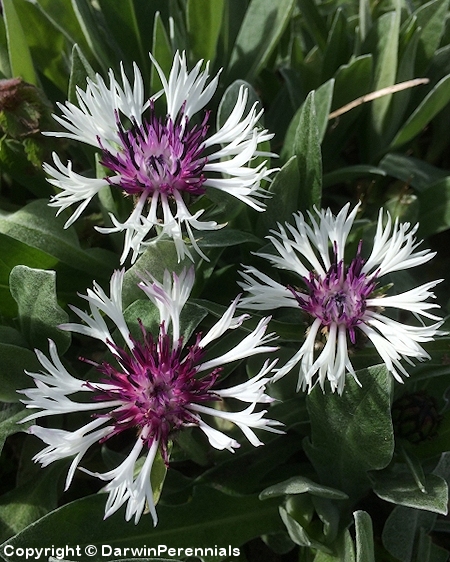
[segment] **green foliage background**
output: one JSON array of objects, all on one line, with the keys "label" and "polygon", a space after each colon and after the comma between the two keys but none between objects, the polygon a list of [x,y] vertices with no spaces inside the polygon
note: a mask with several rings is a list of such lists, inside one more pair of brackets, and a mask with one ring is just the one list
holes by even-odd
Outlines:
[{"label": "green foliage background", "polygon": [[[32,349],[45,349],[51,337],[71,369],[85,375],[76,357],[96,352],[95,347],[56,328],[72,314],[66,304],[82,305],[76,291],[84,292],[94,279],[105,287],[120,257],[121,238],[99,236],[92,226],[108,220],[108,211],[126,216],[126,203],[107,189],[74,226],[64,231],[65,214],[57,218],[47,203],[53,188],[46,180],[41,167],[54,150],[94,175],[98,172],[93,152],[67,141],[43,136],[40,132],[56,128],[51,116],[57,102],[75,101],[76,86],[85,87],[86,77],[120,70],[120,60],[131,77],[133,60],[141,67],[149,96],[162,86],[147,54],[151,52],[168,74],[175,50],[185,50],[191,66],[200,58],[210,60],[212,73],[223,69],[212,109],[219,124],[227,117],[242,83],[265,108],[264,125],[276,134],[270,149],[281,156],[270,164],[281,168],[271,184],[267,210],[260,214],[221,194],[210,193],[200,201],[209,218],[229,224],[225,230],[207,233],[199,243],[211,262],[196,262],[196,283],[183,328],[186,335],[209,324],[236,295],[239,265],[257,263],[251,252],[260,249],[270,228],[315,205],[339,209],[345,202],[362,200],[362,217],[354,242],[371,240],[380,206],[402,221],[420,222],[419,236],[439,254],[424,271],[392,275],[397,291],[420,281],[443,278],[436,295],[447,315],[449,296],[450,160],[450,39],[449,1],[363,0],[71,0],[1,0],[0,39],[0,441],[4,449],[0,462],[0,538],[15,547],[108,543],[120,546],[241,546],[240,560],[323,562],[445,562],[450,552],[450,522],[446,516],[450,473],[450,411],[448,405],[450,338],[444,337],[426,347],[432,360],[414,368],[404,386],[396,383],[369,348],[353,357],[362,387],[349,379],[343,397],[315,390],[308,396],[295,393],[295,372],[271,389],[278,400],[271,408],[270,417],[285,423],[286,436],[263,435],[266,446],[256,449],[245,443],[235,455],[210,450],[194,431],[186,430],[175,443],[158,507],[160,522],[155,529],[147,516],[136,526],[125,522],[122,511],[103,522],[104,499],[97,484],[80,472],[68,493],[61,492],[68,463],[58,462],[43,471],[30,460],[41,445],[16,422],[26,416],[17,390],[31,385],[23,370],[40,370]],[[434,397],[441,416],[435,437],[413,444],[394,433],[390,407],[397,398],[416,391]],[[148,327],[154,323],[154,310],[140,299],[135,283],[141,270],[160,278],[165,268],[181,270],[171,241],[163,240],[147,250],[125,274],[124,301],[130,323],[139,316]],[[305,331],[300,318],[293,313],[275,316],[271,324],[285,348],[297,348]],[[427,83],[362,104],[333,119],[328,115],[363,95],[415,78],[428,78]],[[99,470],[125,453],[101,447],[85,460],[91,470]],[[256,359],[225,373],[232,379],[254,373],[260,367]],[[21,558],[2,554],[7,562]],[[62,418],[56,422],[67,428],[68,421]]]}]

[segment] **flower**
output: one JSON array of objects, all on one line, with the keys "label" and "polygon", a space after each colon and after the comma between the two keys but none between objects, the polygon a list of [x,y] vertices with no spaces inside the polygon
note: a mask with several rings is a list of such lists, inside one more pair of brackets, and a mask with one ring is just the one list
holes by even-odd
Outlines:
[{"label": "flower", "polygon": [[[418,227],[392,220],[388,212],[385,227],[383,213],[380,209],[372,250],[367,258],[361,257],[362,242],[360,242],[355,257],[348,263],[344,261],[344,252],[348,236],[359,207],[359,203],[350,213],[348,204],[334,217],[330,209],[317,211],[318,221],[312,213],[308,213],[312,228],[301,213],[294,214],[295,226],[286,223],[286,229],[278,224],[279,231],[271,231],[274,236],[267,236],[279,254],[258,254],[276,267],[294,273],[298,279],[298,287],[284,286],[253,267],[247,267],[242,274],[245,281],[241,285],[250,294],[242,300],[242,306],[262,310],[286,307],[299,308],[310,320],[303,345],[284,366],[277,370],[274,380],[286,375],[295,365],[300,364],[298,388],[311,390],[318,382],[323,390],[327,379],[333,392],[343,393],[347,371],[357,380],[348,352],[358,343],[370,340],[391,374],[400,382],[408,374],[401,362],[402,358],[411,365],[413,359],[422,360],[430,357],[419,343],[432,341],[443,321],[428,310],[439,306],[425,301],[434,295],[431,289],[441,281],[432,281],[400,294],[388,296],[377,287],[380,279],[386,274],[411,268],[427,262],[436,254],[427,250],[416,251],[418,244],[414,236]],[[397,309],[411,313],[417,318],[423,317],[438,321],[430,325],[408,325],[383,314],[384,309]]]},{"label": "flower", "polygon": [[[114,272],[110,282],[110,298],[97,284],[82,297],[89,302],[91,315],[75,307],[71,308],[85,324],[70,323],[61,325],[62,329],[92,337],[103,342],[114,361],[98,363],[89,361],[98,371],[100,380],[83,381],[71,375],[60,360],[54,342],[49,343],[50,359],[37,349],[36,355],[43,368],[40,373],[27,372],[34,379],[36,387],[20,391],[28,398],[23,400],[27,408],[37,410],[23,421],[60,414],[91,412],[91,420],[76,431],[48,428],[34,425],[28,430],[49,445],[33,458],[44,467],[56,460],[74,456],[66,480],[67,489],[82,458],[91,445],[103,442],[131,428],[134,443],[126,459],[114,469],[103,473],[92,472],[83,468],[85,472],[107,482],[105,489],[109,494],[105,510],[105,519],[127,502],[126,519],[134,517],[137,524],[147,504],[156,526],[157,519],[150,477],[152,465],[159,450],[167,466],[169,460],[168,443],[177,432],[188,426],[196,426],[203,431],[212,447],[233,452],[240,444],[222,431],[203,420],[203,415],[236,424],[254,447],[262,444],[254,432],[255,428],[280,433],[279,422],[264,418],[265,410],[256,410],[257,403],[269,403],[273,400],[264,391],[275,363],[266,361],[259,373],[245,382],[229,388],[219,388],[217,382],[224,365],[257,354],[271,352],[277,349],[267,345],[274,337],[265,333],[270,318],[265,318],[231,350],[215,358],[204,359],[208,345],[228,331],[239,327],[249,315],[235,316],[238,298],[230,305],[223,316],[205,335],[197,333],[190,346],[185,346],[180,331],[180,314],[190,294],[194,281],[193,269],[171,276],[166,270],[162,284],[152,278],[145,278],[138,285],[158,310],[160,318],[159,334],[154,338],[140,322],[141,339],[133,338],[126,323],[121,306],[123,271]],[[115,337],[123,340],[123,347],[116,343],[105,321],[105,316],[112,320],[119,333]],[[242,411],[230,411],[226,402],[230,398],[247,404]],[[73,400],[70,395],[83,392],[87,399]]]},{"label": "flower", "polygon": [[[78,107],[67,101],[59,106],[63,116],[53,116],[66,131],[45,133],[79,141],[100,149],[102,165],[109,171],[107,176],[99,179],[86,177],[75,172],[71,160],[65,165],[57,154],[53,154],[54,165],[43,164],[50,183],[62,190],[51,198],[50,205],[58,208],[57,214],[73,205],[78,205],[65,227],[75,222],[95,195],[106,185],[119,190],[133,199],[134,209],[123,223],[110,212],[113,227],[96,227],[101,233],[126,232],[121,264],[132,251],[132,262],[150,244],[165,235],[174,240],[179,260],[186,256],[193,258],[184,240],[185,233],[197,253],[205,257],[197,244],[194,232],[223,228],[214,221],[200,221],[204,209],[189,212],[189,202],[201,196],[210,188],[226,192],[259,211],[265,210],[260,199],[268,196],[260,184],[272,174],[264,162],[252,168],[249,164],[257,156],[274,156],[269,152],[258,151],[258,146],[274,136],[256,125],[264,111],[257,111],[257,104],[244,116],[249,91],[241,86],[235,106],[223,125],[213,134],[209,134],[209,110],[195,124],[191,119],[208,104],[217,89],[219,74],[209,81],[209,62],[201,72],[202,60],[188,72],[185,54],[176,52],[168,80],[154,58],[149,54],[163,84],[163,90],[148,99],[144,98],[144,85],[140,69],[134,63],[134,82],[132,87],[121,66],[121,86],[110,69],[108,86],[99,74],[94,82],[88,78],[86,91],[77,86]],[[154,103],[164,92],[168,113],[162,118],[155,113]],[[152,233],[158,235],[152,239],[146,239]]]}]

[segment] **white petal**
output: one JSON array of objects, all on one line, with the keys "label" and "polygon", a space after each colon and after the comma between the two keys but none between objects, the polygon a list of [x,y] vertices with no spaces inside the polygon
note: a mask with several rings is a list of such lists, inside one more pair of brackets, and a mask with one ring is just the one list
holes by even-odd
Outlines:
[{"label": "white petal", "polygon": [[104,438],[113,431],[113,427],[107,427],[96,429],[100,426],[109,421],[109,419],[100,417],[95,419],[75,432],[64,431],[66,430],[44,428],[36,425],[32,426],[28,429],[28,433],[35,435],[49,445],[36,455],[33,460],[40,463],[44,468],[55,461],[76,455],[70,466],[66,480],[65,489],[69,487],[77,467],[82,458],[90,446]]},{"label": "white petal", "polygon": [[209,76],[209,62],[207,63],[204,72],[199,71],[204,61],[200,60],[190,72],[187,70],[186,57],[184,51],[181,55],[177,52],[175,55],[171,71],[167,80],[160,66],[150,53],[150,57],[157,70],[163,86],[167,102],[167,113],[174,121],[183,107],[184,114],[189,118],[204,107],[211,99],[214,94],[217,87],[219,74],[215,76],[206,87]]},{"label": "white petal", "polygon": [[280,307],[298,308],[298,303],[291,291],[285,286],[273,280],[268,276],[255,268],[246,266],[244,272],[239,272],[245,282],[237,282],[241,287],[251,295],[242,298],[239,306],[241,307],[259,310],[273,310]]},{"label": "white petal", "polygon": [[57,214],[58,215],[73,204],[79,203],[77,209],[65,224],[65,228],[67,228],[76,221],[94,196],[104,187],[108,185],[107,181],[103,178],[99,179],[87,178],[72,171],[72,162],[68,161],[67,166],[63,165],[58,155],[54,152],[52,155],[56,168],[48,164],[43,165],[44,170],[50,177],[48,182],[62,190],[60,192],[52,196],[49,205],[53,207],[59,207]]},{"label": "white petal", "polygon": [[266,377],[267,374],[272,371],[278,360],[276,359],[270,363],[266,361],[258,374],[243,383],[225,389],[217,390],[213,392],[222,398],[233,398],[243,402],[252,403],[270,403],[274,401],[274,399],[266,394],[265,393],[265,385],[272,382],[272,377]]},{"label": "white petal", "polygon": [[123,316],[122,303],[122,287],[125,270],[114,271],[110,281],[110,297],[108,297],[102,288],[94,281],[93,286],[93,290],[87,289],[87,295],[78,295],[82,298],[88,301],[92,316],[90,316],[76,307],[70,307],[75,312],[88,326],[72,323],[63,324],[59,326],[62,329],[83,334],[101,340],[114,353],[115,349],[113,343],[113,339],[100,312],[104,313],[115,323],[128,347],[132,349],[134,346],[130,338],[130,332]]},{"label": "white petal", "polygon": [[189,409],[197,413],[201,413],[223,419],[231,422],[239,427],[247,438],[255,447],[263,444],[257,437],[251,428],[256,428],[265,430],[274,433],[284,433],[283,431],[275,428],[274,426],[279,426],[284,425],[280,422],[264,418],[267,411],[254,412],[255,404],[251,404],[244,410],[240,412],[226,412],[217,409],[211,408],[198,404],[190,404]]},{"label": "white petal", "polygon": [[234,316],[239,299],[238,296],[231,304],[219,320],[207,333],[199,342],[200,347],[204,348],[210,343],[218,338],[229,329],[235,329],[241,325],[250,316],[246,314],[235,317]]},{"label": "white petal", "polygon": [[142,276],[142,280],[138,285],[148,297],[158,308],[160,315],[160,324],[164,322],[167,330],[171,323],[174,342],[178,342],[180,335],[180,314],[190,295],[195,279],[195,272],[193,267],[188,269],[184,268],[178,276],[174,271],[172,275],[166,270],[164,274],[163,282],[161,283],[154,278],[148,271],[146,276]]},{"label": "white petal", "polygon": [[275,339],[274,334],[265,335],[270,318],[262,318],[253,332],[249,334],[233,349],[219,357],[205,362],[198,367],[198,372],[200,372],[220,366],[237,360],[246,358],[259,353],[269,353],[277,350],[279,348],[266,346],[265,344]]}]

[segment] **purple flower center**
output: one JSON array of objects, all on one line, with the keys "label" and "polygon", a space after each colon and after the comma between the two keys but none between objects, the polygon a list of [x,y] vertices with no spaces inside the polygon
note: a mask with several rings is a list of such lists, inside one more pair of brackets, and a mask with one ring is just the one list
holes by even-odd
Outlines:
[{"label": "purple flower center", "polygon": [[372,293],[376,285],[376,274],[369,277],[361,273],[364,263],[358,250],[357,256],[353,259],[348,268],[345,268],[343,261],[334,261],[324,277],[311,272],[309,278],[302,278],[307,288],[306,294],[290,288],[302,310],[313,317],[321,320],[322,325],[327,326],[334,325],[344,325],[347,330],[352,344],[356,343],[355,329],[363,320],[366,309],[366,300]]},{"label": "purple flower center", "polygon": [[207,112],[201,124],[188,128],[188,118],[181,115],[175,122],[168,116],[163,120],[155,115],[151,106],[149,119],[138,125],[135,121],[127,131],[117,118],[118,133],[121,145],[117,151],[110,151],[102,145],[99,137],[98,142],[103,152],[101,164],[117,174],[106,179],[112,185],[121,187],[129,195],[139,195],[144,192],[148,192],[149,196],[156,192],[171,196],[176,192],[186,192],[192,195],[202,195],[205,191],[203,185],[205,178],[202,171],[207,159],[202,154],[204,147],[203,141],[207,133],[209,113]]},{"label": "purple flower center", "polygon": [[182,427],[199,423],[194,415],[189,409],[190,404],[206,402],[219,399],[211,390],[221,370],[219,367],[200,379],[197,374],[199,363],[205,352],[199,345],[201,334],[197,335],[195,343],[183,352],[181,338],[174,347],[171,337],[165,333],[164,324],[160,328],[160,334],[157,341],[141,326],[144,337],[143,343],[133,340],[134,347],[131,353],[114,345],[115,353],[119,368],[105,362],[95,365],[106,378],[100,382],[109,386],[107,389],[98,389],[93,383],[86,383],[94,390],[100,390],[95,398],[100,401],[111,400],[118,400],[123,403],[110,413],[104,415],[111,417],[115,424],[114,430],[107,438],[131,428],[141,430],[146,426],[146,441],[149,447],[155,439],[159,440],[164,459],[168,463],[167,446],[171,434]]}]

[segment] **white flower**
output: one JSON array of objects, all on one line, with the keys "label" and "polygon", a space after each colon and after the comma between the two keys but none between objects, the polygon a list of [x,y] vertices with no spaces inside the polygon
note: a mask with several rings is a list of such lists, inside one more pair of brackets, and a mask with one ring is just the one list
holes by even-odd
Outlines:
[{"label": "white flower", "polygon": [[[163,90],[147,100],[144,95],[144,85],[140,70],[134,64],[134,82],[132,87],[122,67],[120,85],[110,69],[108,85],[99,74],[94,82],[88,78],[86,91],[77,87],[78,107],[72,103],[58,104],[63,116],[54,116],[65,131],[45,133],[71,139],[91,145],[100,150],[102,164],[109,172],[107,177],[99,179],[88,178],[73,171],[71,161],[64,165],[57,154],[53,154],[54,165],[44,164],[50,183],[61,190],[51,198],[50,205],[58,208],[58,214],[72,205],[79,205],[66,223],[66,228],[76,221],[94,196],[105,186],[120,190],[134,200],[134,209],[124,223],[111,213],[112,227],[96,228],[103,233],[126,232],[121,262],[131,253],[133,262],[146,246],[165,236],[173,238],[180,261],[184,256],[193,257],[185,241],[186,235],[197,253],[205,257],[198,246],[195,231],[214,230],[223,227],[212,221],[202,221],[203,208],[191,214],[188,204],[212,188],[230,194],[258,211],[265,210],[261,199],[267,196],[260,182],[268,179],[273,170],[268,170],[264,162],[253,168],[250,164],[256,156],[275,156],[257,149],[259,145],[274,136],[257,125],[263,111],[257,111],[256,103],[245,116],[248,91],[244,86],[240,90],[235,107],[223,125],[209,136],[208,112],[204,111],[199,123],[192,125],[192,117],[204,109],[216,91],[219,74],[209,81],[209,62],[202,71],[203,60],[188,72],[185,54],[176,52],[168,80],[154,58],[150,55],[163,84]],[[163,93],[166,101],[167,114],[162,118],[155,114],[153,104]]]},{"label": "white flower", "polygon": [[[95,443],[109,439],[130,428],[137,436],[129,454],[119,466],[105,473],[95,473],[81,469],[108,483],[103,490],[109,493],[105,511],[106,518],[126,503],[126,520],[133,518],[137,524],[147,504],[155,524],[157,520],[150,477],[152,466],[159,449],[167,465],[169,461],[168,445],[173,435],[187,426],[198,426],[214,448],[232,451],[240,445],[235,439],[207,423],[202,416],[223,419],[236,425],[254,446],[262,444],[254,430],[259,429],[280,433],[279,422],[265,418],[266,410],[257,409],[257,404],[272,402],[265,390],[275,363],[266,361],[258,374],[245,382],[228,388],[214,388],[224,365],[256,354],[269,353],[277,349],[267,344],[274,338],[272,334],[266,335],[269,318],[265,318],[231,350],[204,361],[207,346],[222,336],[227,330],[237,328],[249,315],[235,316],[238,299],[232,302],[223,317],[205,334],[197,333],[191,346],[185,346],[180,333],[180,315],[194,284],[193,268],[178,275],[165,273],[162,284],[149,276],[138,285],[158,309],[160,320],[159,335],[154,338],[141,326],[142,337],[139,341],[131,335],[124,318],[121,303],[123,272],[115,272],[110,281],[110,297],[96,284],[84,297],[89,303],[90,315],[73,306],[73,310],[85,324],[68,323],[60,327],[101,341],[114,359],[113,363],[92,363],[101,375],[99,381],[83,381],[72,376],[61,362],[54,343],[50,341],[50,359],[37,349],[36,354],[43,368],[41,373],[27,373],[34,379],[36,387],[21,391],[27,398],[22,401],[34,412],[23,421],[60,414],[88,411],[94,418],[75,432],[32,425],[29,431],[48,444],[34,459],[45,466],[56,460],[74,456],[66,481],[66,489],[86,451]],[[126,345],[123,349],[115,342],[108,326],[110,319],[116,327]],[[230,398],[246,405],[241,411],[229,411],[227,402]],[[139,474],[136,465],[140,456],[143,461]],[[72,397],[75,393],[85,399],[78,401]]]},{"label": "white flower", "polygon": [[[285,229],[282,225],[268,237],[276,250],[275,254],[258,254],[278,268],[290,271],[297,276],[298,283],[295,287],[283,285],[252,267],[247,267],[242,274],[244,281],[239,284],[250,294],[242,300],[242,306],[252,309],[272,310],[278,307],[300,308],[307,316],[310,322],[303,345],[283,367],[277,369],[276,379],[282,377],[299,364],[298,388],[311,390],[318,382],[323,390],[327,379],[333,392],[343,393],[346,372],[357,378],[349,356],[349,348],[364,338],[370,340],[393,376],[399,381],[408,374],[401,361],[423,360],[430,357],[420,344],[431,340],[442,333],[438,329],[442,324],[441,319],[429,311],[439,306],[426,300],[434,297],[432,290],[440,281],[432,281],[406,292],[390,296],[376,293],[380,278],[386,274],[411,268],[428,262],[435,254],[427,250],[416,251],[418,244],[415,238],[416,228],[407,223],[392,222],[389,213],[384,227],[381,209],[372,249],[367,259],[361,256],[361,242],[356,255],[347,266],[344,262],[344,252],[348,236],[359,208],[359,204],[350,212],[348,203],[335,217],[329,209],[316,212],[318,219],[309,212],[310,225],[301,213],[294,214],[295,227],[287,223]],[[395,320],[383,313],[384,309],[410,311],[420,321],[420,325],[409,325]],[[429,326],[424,323],[422,317],[437,321]]]}]

